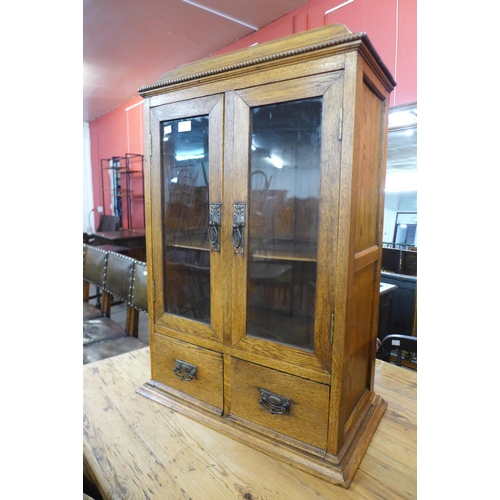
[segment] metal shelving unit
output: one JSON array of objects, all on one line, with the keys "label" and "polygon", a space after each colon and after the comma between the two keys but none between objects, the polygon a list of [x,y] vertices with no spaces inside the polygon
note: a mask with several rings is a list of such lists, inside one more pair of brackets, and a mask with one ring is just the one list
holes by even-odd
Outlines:
[{"label": "metal shelving unit", "polygon": [[[144,197],[144,177],[143,173],[144,161],[144,156],[140,154],[126,153],[125,156],[114,156],[110,158],[101,159],[101,175],[102,197],[103,214],[117,215],[120,219],[120,227],[124,227],[125,221],[127,228],[131,229],[135,227],[145,227]],[[140,212],[138,217],[133,216]]]}]

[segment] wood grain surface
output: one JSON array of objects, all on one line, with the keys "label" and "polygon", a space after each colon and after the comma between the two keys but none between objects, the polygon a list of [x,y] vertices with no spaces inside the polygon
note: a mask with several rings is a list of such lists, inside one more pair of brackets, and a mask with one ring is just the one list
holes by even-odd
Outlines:
[{"label": "wood grain surface", "polygon": [[136,393],[137,389],[151,377],[149,347],[83,366],[83,458],[85,467],[106,499],[190,499],[194,500],[251,499],[256,500],[293,499],[412,499],[417,497],[417,469],[416,372],[376,360],[375,392],[387,401],[388,406],[349,489],[331,484],[270,457],[204,426]]}]

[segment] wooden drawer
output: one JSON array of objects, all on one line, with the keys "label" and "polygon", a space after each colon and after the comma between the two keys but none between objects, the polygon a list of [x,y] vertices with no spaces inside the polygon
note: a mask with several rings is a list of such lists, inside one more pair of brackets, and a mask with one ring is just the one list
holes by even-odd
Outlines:
[{"label": "wooden drawer", "polygon": [[[222,410],[223,406],[223,359],[222,354],[170,338],[155,332],[152,362],[152,379],[174,389]],[[195,367],[196,371],[192,379],[187,366],[178,363],[186,363]]]},{"label": "wooden drawer", "polygon": [[[234,358],[231,358],[231,418],[244,424],[248,421],[252,424],[271,430],[321,449],[326,451],[328,418],[329,386],[325,385]],[[280,409],[273,408],[269,403],[277,403],[277,397],[267,396],[268,401],[261,403],[275,413],[271,413],[268,409],[264,409],[259,400],[266,399],[266,394],[262,390],[290,399],[288,411],[280,415]]]}]

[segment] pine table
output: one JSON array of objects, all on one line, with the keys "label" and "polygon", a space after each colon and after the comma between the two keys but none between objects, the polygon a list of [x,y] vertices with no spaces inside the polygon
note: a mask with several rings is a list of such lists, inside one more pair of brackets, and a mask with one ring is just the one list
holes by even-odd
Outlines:
[{"label": "pine table", "polygon": [[150,347],[83,366],[83,459],[85,474],[90,475],[105,499],[217,500],[232,499],[262,500],[355,499],[417,499],[417,372],[376,360],[375,392],[387,401],[388,407],[371,442],[349,489],[334,485],[279,461],[221,434],[138,394],[136,390],[150,378]]}]

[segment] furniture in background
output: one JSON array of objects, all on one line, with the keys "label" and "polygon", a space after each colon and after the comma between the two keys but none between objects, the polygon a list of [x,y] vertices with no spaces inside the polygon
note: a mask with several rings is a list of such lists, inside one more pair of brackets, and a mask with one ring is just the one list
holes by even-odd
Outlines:
[{"label": "furniture in background", "polygon": [[99,232],[116,231],[120,229],[120,218],[117,216],[102,214],[101,213],[98,227],[96,231]]},{"label": "furniture in background", "polygon": [[394,291],[392,302],[391,324],[389,329],[391,333],[397,333],[416,336],[416,320],[417,314],[416,305],[417,297],[416,299],[417,277],[381,271],[381,282],[390,285],[394,285],[398,287]]},{"label": "furniture in background", "polygon": [[[100,214],[99,223],[96,232],[109,231],[115,231],[119,230],[120,226],[120,221],[119,217],[110,215],[106,215]],[[94,234],[89,234],[85,232],[83,234],[83,243],[94,245],[98,245],[99,241],[95,238]]]},{"label": "furniture in background", "polygon": [[381,269],[384,271],[399,273],[401,269],[401,250],[396,248],[383,247],[382,252],[382,262]]},{"label": "furniture in background", "polygon": [[[150,304],[151,379],[140,388],[140,393],[275,457],[347,488],[386,408],[386,403],[373,389],[379,296],[383,184],[386,154],[389,95],[395,83],[364,33],[352,33],[343,25],[332,25],[183,66],[165,75],[165,80],[140,89],[151,140],[149,180],[151,209],[147,214],[148,251]],[[203,189],[204,196],[194,197],[193,186]],[[162,431],[155,438],[165,439]]]},{"label": "furniture in background", "polygon": [[143,172],[144,156],[140,154],[125,153],[125,156],[115,156],[111,158],[101,159],[101,177],[103,214],[111,213],[118,218],[120,222],[118,227],[126,227],[130,229],[137,227],[144,227],[145,223],[144,214],[144,177]]},{"label": "furniture in background", "polygon": [[413,336],[398,334],[389,334],[382,341],[381,349],[377,353],[377,358],[387,362],[393,361],[397,366],[402,366],[402,362],[405,354],[408,353],[410,361],[415,360],[417,353],[417,337]]},{"label": "furniture in background", "polygon": [[109,239],[97,236],[100,235],[116,234],[116,232],[120,231],[120,218],[116,216],[101,214],[98,227],[96,233],[90,234],[84,233],[83,242],[90,245],[99,246],[105,251],[110,251],[127,254],[131,253],[129,247],[118,245]]},{"label": "furniture in background", "polygon": [[[147,276],[145,263],[118,253],[104,251],[98,247],[84,245],[84,283],[90,283],[85,277],[85,269],[90,274],[99,275],[102,294],[102,302],[100,314],[91,317],[85,314],[85,301],[84,304],[83,337],[83,364],[89,363],[144,347],[149,345],[138,338],[138,329],[139,313],[147,313]],[[111,319],[111,305],[114,298],[127,303],[127,312],[125,328]],[[94,266],[94,273],[88,270]]]},{"label": "furniture in background", "polygon": [[144,228],[136,229],[122,229],[110,231],[97,232],[93,234],[96,244],[107,250],[125,254],[133,258],[140,260],[145,261],[146,257],[146,247],[145,232]]},{"label": "furniture in background", "polygon": [[85,473],[97,486],[103,498],[178,498],[182,491],[182,498],[228,500],[238,498],[266,499],[335,500],[345,499],[354,500],[375,498],[417,500],[417,373],[377,360],[375,367],[375,390],[388,404],[390,410],[385,413],[361,462],[350,489],[344,489],[268,456],[248,446],[231,439],[181,414],[141,396],[135,391],[150,374],[150,349],[146,348],[83,366],[83,459]]},{"label": "furniture in background", "polygon": [[384,247],[382,250],[382,271],[390,272],[404,275],[417,276],[417,250],[410,250],[395,248]]},{"label": "furniture in background", "polygon": [[401,263],[401,273],[406,275],[417,276],[417,251],[411,250],[402,250]]},{"label": "furniture in background", "polygon": [[[83,243],[83,320],[91,319],[103,316],[101,300],[101,290],[105,282],[106,276],[106,269],[108,252],[102,249]],[[96,296],[90,296],[90,285],[95,285],[96,291]],[[89,300],[94,298],[96,299],[96,305],[94,306],[89,303]]]},{"label": "furniture in background", "polygon": [[392,324],[393,300],[395,291],[397,290],[397,286],[395,285],[384,283],[380,283],[379,317],[378,324],[378,333],[377,335],[378,339],[382,341],[384,337],[390,333]]}]

